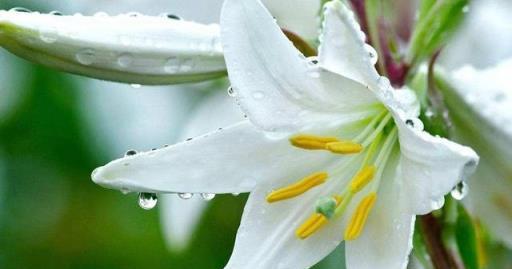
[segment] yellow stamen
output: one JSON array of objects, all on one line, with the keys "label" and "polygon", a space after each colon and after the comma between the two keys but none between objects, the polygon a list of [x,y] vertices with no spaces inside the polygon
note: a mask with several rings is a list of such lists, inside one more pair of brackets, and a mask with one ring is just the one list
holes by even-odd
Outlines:
[{"label": "yellow stamen", "polygon": [[[317,231],[324,226],[328,222],[328,218],[326,217],[322,214],[318,213],[313,213],[296,231],[296,236],[300,238],[301,239],[305,239],[316,232]],[[339,205],[343,199],[341,195],[336,195],[332,198],[336,199],[337,205]]]},{"label": "yellow stamen", "polygon": [[318,172],[304,178],[301,180],[293,184],[283,188],[274,191],[269,194],[266,198],[267,202],[271,203],[273,202],[280,201],[286,199],[292,198],[304,193],[310,189],[325,182],[328,176],[327,172]]},{"label": "yellow stamen", "polygon": [[372,165],[364,167],[362,170],[361,169],[358,173],[354,178],[350,184],[350,191],[355,194],[356,193],[360,191],[372,180],[374,176],[376,171],[376,167]]},{"label": "yellow stamen", "polygon": [[328,220],[325,216],[319,213],[314,213],[296,230],[296,235],[301,239],[305,239],[317,231],[321,228],[326,224],[327,224]]},{"label": "yellow stamen", "polygon": [[363,149],[362,145],[360,144],[349,141],[342,141],[338,142],[331,142],[326,144],[325,148],[330,151],[334,153],[343,154],[349,154],[358,153],[362,151]]},{"label": "yellow stamen", "polygon": [[356,210],[350,221],[349,225],[345,231],[344,238],[345,236],[345,240],[353,240],[360,236],[369,214],[375,203],[377,196],[376,192],[372,192],[361,201]]},{"label": "yellow stamen", "polygon": [[336,142],[340,141],[335,137],[327,137],[317,136],[304,134],[300,134],[294,136],[289,139],[291,144],[296,147],[304,149],[315,150],[322,150],[326,148],[326,144],[329,143]]}]

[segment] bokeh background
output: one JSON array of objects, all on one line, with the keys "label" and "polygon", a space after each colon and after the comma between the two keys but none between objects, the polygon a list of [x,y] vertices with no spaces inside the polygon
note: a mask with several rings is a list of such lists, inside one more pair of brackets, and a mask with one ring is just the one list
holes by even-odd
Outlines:
[{"label": "bokeh background", "polygon": [[[207,209],[205,214],[196,216],[200,220],[193,232],[188,245],[173,248],[159,204],[154,210],[146,211],[138,207],[136,194],[124,195],[118,192],[104,189],[92,183],[90,173],[94,168],[123,155],[127,149],[146,150],[175,142],[184,137],[188,119],[198,111],[204,102],[217,92],[226,90],[227,82],[223,80],[205,83],[174,86],[140,87],[100,81],[62,73],[29,63],[0,49],[0,268],[222,268],[229,258],[247,195],[234,196],[228,195],[219,196],[211,201],[198,201]],[[5,0],[0,3],[1,10],[20,6],[43,12],[58,10],[66,14],[78,12],[89,14],[100,11],[116,14],[121,12],[138,11],[146,14],[173,13],[185,18],[206,23],[218,21],[221,0],[75,0],[71,1],[53,0]],[[465,45],[453,48],[452,58],[445,60],[448,65],[458,66],[467,61],[466,53],[461,51],[473,37],[472,46],[478,46],[479,34],[474,32],[471,24],[479,25],[476,18],[465,26],[460,42]],[[340,268],[343,263],[343,249],[341,247],[315,268]],[[485,59],[476,59],[474,64],[483,66],[493,61],[488,54]],[[187,213],[173,212],[172,217],[177,219],[190,217]],[[496,59],[512,54],[493,49]],[[294,29],[305,36],[311,34],[312,29]],[[484,30],[488,35],[491,28]]]}]

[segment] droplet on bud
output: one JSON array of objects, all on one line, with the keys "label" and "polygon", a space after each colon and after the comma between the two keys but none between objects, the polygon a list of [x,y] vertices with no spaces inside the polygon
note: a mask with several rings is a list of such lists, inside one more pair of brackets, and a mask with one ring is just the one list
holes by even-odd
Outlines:
[{"label": "droplet on bud", "polygon": [[91,65],[95,60],[95,54],[94,50],[90,49],[85,49],[78,52],[75,57],[79,63],[80,63],[84,65]]},{"label": "droplet on bud", "polygon": [[155,193],[139,193],[138,199],[138,203],[141,208],[145,210],[150,210],[154,208],[157,204],[158,201],[157,196]]}]

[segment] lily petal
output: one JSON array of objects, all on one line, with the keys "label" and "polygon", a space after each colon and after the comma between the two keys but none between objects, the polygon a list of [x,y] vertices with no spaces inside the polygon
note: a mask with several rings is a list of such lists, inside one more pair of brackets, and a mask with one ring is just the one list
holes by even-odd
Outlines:
[{"label": "lily petal", "polygon": [[154,17],[138,15],[98,16],[83,16],[78,14],[71,16],[57,16],[49,14],[30,13],[10,11],[0,11],[0,43],[4,48],[21,57],[59,70],[101,79],[138,84],[172,84],[209,79],[221,76],[226,72],[220,42],[218,25],[206,25],[163,17]]},{"label": "lily petal", "polygon": [[[282,180],[260,185],[251,194],[245,207],[240,227],[238,231],[233,253],[225,269],[234,269],[301,268],[309,268],[329,254],[343,239],[343,232],[346,222],[346,218],[335,218],[314,234],[303,240],[299,239],[294,232],[315,210],[315,203],[318,198],[329,196],[344,186],[357,167],[353,166],[347,166],[342,175],[336,175],[336,179],[327,181],[323,187],[312,189],[296,198],[269,204],[266,200],[269,191],[296,180],[293,176],[287,177]],[[354,210],[354,205],[350,205],[348,211]]]},{"label": "lily petal", "polygon": [[374,66],[377,60],[377,54],[373,48],[365,43],[365,36],[356,20],[352,11],[341,1],[335,0],[327,3],[324,7],[324,17],[323,32],[320,37],[321,44],[319,50],[319,63],[323,68],[347,77],[374,88],[375,84],[378,80],[379,76]]},{"label": "lily petal", "polygon": [[377,201],[374,208],[370,214],[363,232],[357,240],[346,242],[346,260],[348,269],[401,269],[406,268],[409,254],[412,248],[412,235],[415,216],[408,211],[408,198],[403,191],[404,181],[408,181],[407,177],[403,179],[400,169],[397,169],[399,158],[396,158],[387,165],[383,178],[383,183],[379,191]]},{"label": "lily petal", "polygon": [[92,175],[93,181],[102,186],[127,191],[166,193],[173,192],[202,193],[234,193],[249,192],[259,183],[265,180],[276,180],[294,174],[298,179],[308,172],[303,164],[307,163],[318,167],[322,164],[335,158],[330,153],[317,154],[292,147],[287,139],[273,139],[268,137],[261,131],[247,121],[243,121],[225,128],[176,145],[119,159],[95,170]]},{"label": "lily petal", "polygon": [[350,79],[323,70],[302,55],[285,36],[270,14],[260,1],[246,0],[227,0],[224,5],[221,17],[222,39],[230,80],[242,108],[252,122],[265,130],[274,131],[291,131],[313,122],[320,124],[332,120],[334,112],[353,110],[358,107],[374,103],[376,99],[364,86]]},{"label": "lily petal", "polygon": [[470,148],[439,137],[435,137],[415,127],[408,126],[405,122],[407,120],[395,120],[399,130],[399,137],[402,155],[401,162],[401,167],[403,176],[407,181],[405,189],[409,196],[410,213],[417,215],[422,215],[440,208],[444,203],[444,195],[450,192],[457,183],[467,178],[467,176],[474,172],[478,163],[479,159],[478,155]]}]

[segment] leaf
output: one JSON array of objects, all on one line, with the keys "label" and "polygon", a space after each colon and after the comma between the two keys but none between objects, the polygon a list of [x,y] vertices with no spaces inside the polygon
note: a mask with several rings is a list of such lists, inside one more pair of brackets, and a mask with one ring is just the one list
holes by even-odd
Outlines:
[{"label": "leaf", "polygon": [[204,80],[226,75],[226,70],[220,40],[220,31],[218,25],[206,25],[164,17],[154,17],[135,14],[126,14],[114,16],[103,15],[89,16],[80,15],[64,16],[26,12],[13,11],[0,11],[0,45],[14,54],[33,62],[64,71],[99,79],[138,84],[172,84]]},{"label": "leaf", "polygon": [[444,45],[463,20],[469,1],[470,0],[425,0],[421,3],[419,19],[414,30],[408,55],[408,60],[411,65],[415,67],[424,59],[430,56]]},{"label": "leaf", "polygon": [[463,206],[459,204],[458,207],[458,216],[456,224],[455,235],[457,245],[462,260],[464,264],[466,269],[479,269],[478,244],[475,226],[470,216]]}]

